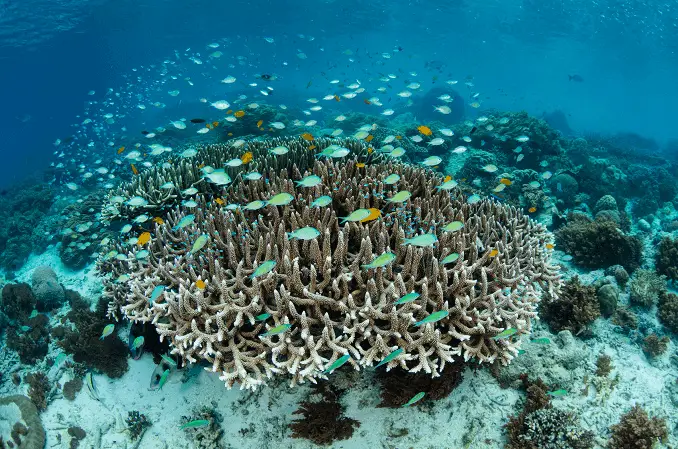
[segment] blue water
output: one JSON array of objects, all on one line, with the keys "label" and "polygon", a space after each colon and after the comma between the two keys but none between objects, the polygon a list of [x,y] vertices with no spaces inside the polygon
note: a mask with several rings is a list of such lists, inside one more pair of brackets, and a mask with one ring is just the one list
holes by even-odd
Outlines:
[{"label": "blue water", "polygon": [[[0,32],[0,103],[0,146],[5,157],[0,178],[5,185],[31,175],[44,168],[55,138],[67,136],[91,89],[98,92],[123,83],[121,75],[138,66],[152,64],[172,53],[222,37],[232,38],[236,48],[260,54],[253,63],[257,69],[278,70],[282,53],[303,46],[314,63],[301,65],[286,76],[298,76],[300,82],[338,60],[336,49],[360,49],[376,55],[400,45],[407,54],[397,65],[417,69],[430,59],[444,62],[443,72],[472,76],[495,108],[525,109],[535,114],[558,109],[565,112],[572,127],[581,132],[634,132],[663,142],[676,137],[672,114],[678,91],[675,83],[677,27],[676,5],[666,3],[601,1],[594,4],[583,2],[507,2],[493,1],[433,2],[416,1],[406,2],[243,2],[238,0],[208,5],[170,1],[68,2],[22,2],[20,7],[7,0],[0,7],[3,14]],[[378,55],[357,60],[362,77],[376,74]],[[301,45],[292,37],[299,33],[317,37],[311,45]],[[279,37],[274,49],[265,46],[261,36]],[[568,83],[568,74],[581,74],[585,83]]]}]

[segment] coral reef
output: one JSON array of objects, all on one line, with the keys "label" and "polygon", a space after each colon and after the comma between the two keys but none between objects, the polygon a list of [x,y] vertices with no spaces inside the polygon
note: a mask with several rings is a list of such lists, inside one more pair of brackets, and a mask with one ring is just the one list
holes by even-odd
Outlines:
[{"label": "coral reef", "polygon": [[655,263],[657,272],[662,275],[666,276],[669,280],[674,281],[678,280],[678,241],[665,236],[660,242],[657,248]]},{"label": "coral reef", "polygon": [[591,220],[582,214],[569,214],[567,224],[556,231],[556,241],[567,253],[572,255],[574,261],[582,266],[590,268],[604,268],[614,265],[621,265],[628,270],[633,270],[639,267],[642,253],[642,243],[637,237],[624,234],[614,222],[605,219],[601,220]]},{"label": "coral reef", "polygon": [[554,408],[547,393],[550,389],[540,380],[530,381],[526,374],[521,376],[523,387],[526,391],[527,395],[520,414],[509,418],[509,422],[506,426],[508,442],[504,448],[509,449],[542,449],[546,448],[563,449],[588,449],[593,447],[594,434],[580,428],[575,414]]},{"label": "coral reef", "polygon": [[658,312],[657,314],[659,319],[662,324],[674,333],[678,333],[678,295],[665,291],[660,293],[658,304]]},{"label": "coral reef", "polygon": [[[244,388],[254,388],[275,374],[289,374],[293,384],[326,376],[322,372],[343,355],[350,354],[353,368],[373,365],[401,346],[406,352],[388,364],[413,372],[423,371],[435,376],[457,356],[476,361],[509,363],[516,354],[520,339],[491,339],[509,326],[527,334],[542,290],[556,296],[561,283],[556,267],[550,265],[550,232],[513,208],[486,199],[471,205],[459,194],[436,189],[443,177],[423,168],[373,159],[363,142],[338,141],[349,146],[355,158],[337,162],[328,158],[318,160],[303,139],[248,142],[238,151],[251,151],[268,161],[268,148],[284,144],[291,150],[281,159],[291,168],[279,170],[281,162],[270,161],[270,166],[257,165],[267,179],[238,183],[219,193],[220,202],[210,201],[206,195],[195,197],[200,207],[192,209],[176,208],[162,224],[155,223],[152,241],[143,246],[118,243],[112,253],[124,257],[101,257],[97,268],[106,275],[105,292],[112,317],[121,312],[130,320],[153,323],[163,339],[170,339],[173,353],[193,362],[206,360],[230,388],[236,381]],[[291,203],[283,207],[268,206],[252,211],[241,209],[236,211],[221,205],[267,199],[280,192],[290,193]],[[373,221],[340,223],[339,218],[361,208],[378,208],[383,216]],[[419,234],[420,230],[436,234],[437,245],[420,247],[405,244],[405,239]],[[293,180],[311,174],[319,176],[323,183],[311,189],[294,188]],[[317,227],[319,235],[309,240],[290,239],[288,233],[307,226]],[[395,257],[392,263],[377,269],[364,268],[377,256],[391,252]],[[399,190],[411,192],[412,198],[398,207],[386,200]],[[411,290],[419,292],[422,298],[396,307],[393,303]],[[329,207],[309,207],[312,200],[319,195],[333,195]],[[207,162],[224,159],[220,148],[202,150]],[[275,269],[264,275],[253,275],[264,261],[276,261]],[[172,178],[153,173],[136,177],[156,184]],[[397,188],[381,182],[390,172],[400,176]],[[443,231],[442,225],[458,220],[464,227],[456,232]],[[413,325],[435,313],[447,314],[429,325]],[[336,141],[318,138],[313,143],[320,152]],[[441,266],[440,260],[454,252],[460,254],[456,262]],[[190,246],[202,234],[204,246],[194,255]],[[165,289],[150,305],[149,298],[158,285]],[[274,329],[282,335],[261,336]]]},{"label": "coral reef", "polygon": [[136,410],[134,411],[129,411],[128,416],[125,420],[130,437],[131,441],[135,441],[141,438],[145,432],[147,428],[151,426],[151,422],[147,418],[145,415]]},{"label": "coral reef", "polygon": [[7,342],[7,346],[17,352],[23,364],[33,364],[42,359],[47,355],[50,341],[49,318],[43,314],[39,314],[25,321],[25,325],[21,327],[13,327],[8,331]]},{"label": "coral reef", "polygon": [[17,284],[6,284],[2,290],[2,311],[10,318],[24,323],[28,318],[36,305],[36,299],[29,285],[22,283]]},{"label": "coral reef", "polygon": [[625,307],[618,307],[615,312],[612,318],[612,322],[617,325],[618,325],[627,330],[634,330],[638,328],[638,319],[635,313]]},{"label": "coral reef", "polygon": [[51,388],[47,375],[40,371],[31,373],[26,376],[24,380],[29,384],[29,388],[28,395],[39,411],[46,411],[48,398]]},{"label": "coral reef", "polygon": [[546,294],[540,305],[540,318],[544,320],[554,331],[558,332],[564,330],[568,330],[575,334],[581,331],[588,325],[597,319],[601,314],[596,289],[592,286],[587,286],[580,283],[579,278],[576,276],[565,282],[563,289],[556,298]]},{"label": "coral reef", "polygon": [[31,280],[31,285],[32,291],[36,299],[36,306],[37,310],[42,312],[46,311],[50,311],[61,306],[65,300],[65,295],[63,287],[59,283],[56,274],[52,268],[47,266],[39,266],[32,271]]},{"label": "coral reef", "polygon": [[426,391],[427,395],[420,403],[430,400],[439,400],[448,396],[462,382],[463,364],[459,363],[447,364],[440,376],[435,378],[419,373],[410,373],[398,368],[388,371],[382,370],[377,373],[376,378],[380,382],[381,400],[379,407],[394,408],[401,407],[419,392]]},{"label": "coral reef", "polygon": [[35,405],[28,397],[21,395],[0,397],[0,407],[14,405],[19,409],[21,416],[21,420],[26,424],[17,423],[11,427],[16,428],[16,424],[20,424],[21,430],[16,436],[19,440],[13,442],[21,449],[44,449],[46,436],[42,423],[40,419],[38,410]]},{"label": "coral reef", "polygon": [[626,285],[630,278],[628,273],[623,266],[619,265],[613,265],[605,270],[605,274],[609,276],[613,276],[621,288],[625,288]]},{"label": "coral reef", "polygon": [[612,360],[610,356],[605,354],[600,354],[596,361],[596,371],[595,375],[599,377],[607,377],[612,370],[613,369]]},{"label": "coral reef", "polygon": [[127,346],[115,333],[102,340],[100,337],[105,326],[111,322],[106,317],[106,305],[104,301],[98,301],[96,311],[90,311],[87,304],[73,291],[70,296],[72,310],[68,313],[67,317],[75,326],[75,331],[69,327],[59,328],[59,345],[68,353],[72,354],[75,362],[84,364],[88,368],[97,370],[112,378],[121,377],[128,369],[128,360],[129,351]]},{"label": "coral reef", "polygon": [[599,304],[600,312],[603,317],[610,317],[616,311],[619,298],[619,291],[615,285],[611,283],[612,284],[606,284],[599,287],[596,293]]},{"label": "coral reef", "polygon": [[654,417],[650,418],[646,411],[637,404],[631,410],[622,416],[620,422],[610,427],[612,434],[608,446],[611,449],[650,449],[654,448],[657,442],[668,437],[668,431],[665,419]]},{"label": "coral reef", "polygon": [[316,388],[322,396],[323,400],[319,402],[304,401],[293,414],[304,416],[293,421],[289,426],[292,431],[291,437],[307,439],[319,445],[327,445],[335,441],[350,439],[356,428],[360,426],[359,421],[343,416],[343,407],[339,402],[340,392],[328,384],[324,382],[320,387]]},{"label": "coral reef", "polygon": [[668,347],[670,340],[667,336],[660,337],[653,333],[644,338],[643,343],[643,351],[650,357],[656,357],[661,355],[665,353]]},{"label": "coral reef", "polygon": [[643,307],[650,307],[657,302],[659,296],[666,288],[664,277],[658,275],[654,270],[638,269],[631,278],[629,289],[630,289],[630,300],[631,304]]}]

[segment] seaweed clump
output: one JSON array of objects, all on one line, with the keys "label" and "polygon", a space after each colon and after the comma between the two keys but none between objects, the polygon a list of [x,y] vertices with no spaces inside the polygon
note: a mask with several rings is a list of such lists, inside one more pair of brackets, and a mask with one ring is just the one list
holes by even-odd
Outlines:
[{"label": "seaweed clump", "polygon": [[660,242],[657,249],[655,262],[657,271],[658,273],[666,276],[669,280],[674,281],[678,280],[678,241],[665,236]]},{"label": "seaweed clump", "polygon": [[130,438],[133,442],[142,437],[148,427],[150,427],[152,423],[148,420],[146,416],[138,411],[129,411],[126,420],[127,428],[130,434]]},{"label": "seaweed clump", "polygon": [[[505,449],[542,449],[546,448],[579,449],[589,449],[593,447],[594,439],[594,433],[583,429],[579,426],[576,414],[552,407],[547,386],[541,379],[530,381],[526,373],[520,376],[527,394],[523,408],[519,415],[510,417],[506,426],[508,441]],[[558,445],[553,445],[555,441]]]},{"label": "seaweed clump", "polygon": [[31,400],[39,411],[44,411],[47,407],[48,396],[51,389],[47,375],[40,371],[31,373],[26,376],[25,380],[29,385],[29,389],[28,394]]},{"label": "seaweed clump", "polygon": [[381,402],[377,407],[392,408],[400,408],[419,392],[423,391],[427,392],[426,397],[416,404],[420,404],[428,400],[439,400],[448,396],[462,382],[463,365],[460,363],[447,364],[439,377],[432,378],[431,376],[421,373],[409,373],[399,368],[395,368],[388,371],[380,370],[375,378],[380,382],[381,394]]},{"label": "seaweed clump", "polygon": [[76,331],[67,327],[59,329],[59,334],[63,337],[58,343],[66,352],[72,354],[74,362],[81,363],[91,369],[104,373],[111,378],[119,378],[128,370],[128,357],[129,351],[128,347],[115,333],[102,340],[99,338],[105,326],[111,322],[106,317],[107,305],[105,301],[98,301],[96,311],[90,311],[85,301],[75,292],[69,292],[69,299],[72,309],[66,317],[75,325]]},{"label": "seaweed clump", "polygon": [[575,334],[581,331],[601,315],[599,303],[595,287],[582,285],[577,275],[566,282],[560,295],[555,298],[550,295],[546,295],[540,306],[540,316],[555,332],[559,332],[563,330],[568,330]]},{"label": "seaweed clump", "polygon": [[668,436],[668,432],[665,418],[660,419],[656,417],[650,418],[646,411],[637,404],[631,410],[622,416],[619,423],[611,426],[612,435],[608,445],[609,449],[652,449],[659,440],[665,440]]},{"label": "seaweed clump", "polygon": [[567,224],[555,232],[557,244],[561,246],[565,252],[571,255],[576,263],[582,266],[592,268],[605,268],[615,265],[620,265],[631,271],[639,267],[642,254],[642,243],[639,238],[623,233],[612,220],[593,220],[582,214],[569,214]]},{"label": "seaweed clump", "polygon": [[657,302],[660,294],[666,289],[664,278],[652,270],[638,269],[631,278],[630,287],[630,300],[631,304],[643,307],[650,307]]},{"label": "seaweed clump", "polygon": [[293,414],[300,415],[304,417],[294,420],[289,426],[292,431],[292,438],[301,438],[309,440],[319,445],[327,445],[335,441],[350,439],[355,429],[361,425],[359,421],[343,416],[343,406],[338,402],[342,392],[326,383],[315,387],[322,396],[323,400],[319,402],[304,401]]}]

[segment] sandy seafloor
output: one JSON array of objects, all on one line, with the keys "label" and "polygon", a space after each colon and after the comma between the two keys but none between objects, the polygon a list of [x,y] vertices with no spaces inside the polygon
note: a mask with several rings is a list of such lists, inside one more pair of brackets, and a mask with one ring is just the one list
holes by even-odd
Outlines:
[{"label": "sandy seafloor", "polygon": [[[79,448],[109,449],[114,448],[195,448],[191,431],[179,430],[183,416],[195,416],[195,411],[202,406],[213,407],[223,418],[223,447],[244,449],[320,447],[311,442],[292,438],[288,427],[299,402],[308,398],[309,386],[290,388],[282,381],[276,381],[255,391],[228,390],[215,374],[196,366],[185,376],[174,374],[161,391],[150,390],[149,385],[154,366],[151,355],[146,354],[139,360],[130,360],[128,372],[119,380],[96,374],[94,379],[101,401],[94,400],[83,387],[73,403],[58,395],[41,416],[47,435],[47,448],[67,448],[70,440],[66,432],[69,426],[79,426],[88,433]],[[554,406],[573,411],[581,418],[583,427],[595,431],[602,448],[609,434],[608,428],[637,402],[651,414],[666,417],[671,434],[678,423],[678,400],[677,367],[670,361],[675,348],[672,344],[663,356],[649,361],[639,346],[608,320],[599,319],[593,326],[594,337],[587,340],[574,339],[568,331],[552,336],[543,324],[537,323],[533,337],[548,336],[553,341],[549,346],[526,342],[523,346],[526,352],[517,358],[504,373],[505,379],[514,380],[524,371],[567,389],[570,394],[553,400]],[[379,392],[370,370],[366,371],[342,398],[346,415],[362,423],[350,440],[340,441],[326,447],[351,449],[366,448],[451,448],[500,448],[504,446],[503,427],[509,416],[519,412],[522,393],[514,388],[502,389],[488,370],[467,368],[461,384],[445,399],[415,407],[399,409],[378,408]],[[59,260],[55,247],[45,253],[32,257],[17,274],[17,281],[29,282],[31,270],[40,265],[52,266],[64,288],[75,290],[92,302],[99,297],[102,286],[92,267],[76,272],[65,269]],[[619,383],[609,393],[602,384],[598,390],[590,381],[595,371],[595,361],[601,352],[611,356],[614,369],[609,377],[620,376]],[[145,414],[152,423],[140,442],[130,442],[124,420],[132,409]],[[558,259],[563,253],[555,252],[556,262],[561,264],[567,277],[578,273],[586,284],[602,276],[602,272],[580,272]],[[25,385],[16,387],[6,378],[0,386],[0,396],[27,392]],[[49,373],[50,380],[62,383],[70,379],[66,369],[53,367]],[[19,361],[4,354],[0,371],[9,372]],[[343,373],[329,377],[331,382],[348,382]],[[120,324],[120,337],[126,342],[128,323]],[[653,315],[653,311],[640,317],[641,325]],[[628,296],[621,293],[620,304],[628,303]],[[674,435],[668,441],[669,446],[678,443]],[[589,388],[585,391],[584,377],[589,377]],[[5,409],[0,414],[12,415],[14,411]],[[0,433],[7,431],[0,419]],[[53,342],[50,347],[53,356],[56,349]]]}]

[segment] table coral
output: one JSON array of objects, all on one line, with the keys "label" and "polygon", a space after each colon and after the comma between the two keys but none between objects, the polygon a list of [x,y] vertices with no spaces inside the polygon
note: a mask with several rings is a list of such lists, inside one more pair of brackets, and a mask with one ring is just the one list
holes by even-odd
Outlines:
[{"label": "table coral", "polygon": [[[520,339],[492,339],[506,328],[518,328],[518,335],[529,333],[541,292],[545,290],[556,296],[561,284],[556,267],[550,264],[550,232],[512,207],[486,200],[470,205],[460,193],[435,189],[442,183],[442,176],[432,171],[374,157],[363,142],[315,139],[316,152],[332,144],[348,146],[355,156],[347,160],[318,159],[305,141],[276,139],[233,149],[228,143],[202,153],[208,161],[197,159],[192,164],[211,163],[251,150],[265,179],[238,183],[218,191],[220,202],[210,200],[209,187],[204,187],[196,208],[174,207],[161,224],[155,223],[152,240],[144,246],[117,243],[114,251],[126,257],[101,257],[97,267],[106,275],[105,290],[111,316],[122,314],[133,321],[154,323],[162,339],[170,339],[173,353],[193,362],[207,361],[229,388],[237,382],[244,388],[255,388],[274,375],[289,375],[292,384],[324,378],[325,369],[345,354],[355,369],[376,364],[398,347],[406,350],[387,365],[437,376],[454,358],[508,364],[517,354]],[[282,191],[292,195],[293,201],[285,206],[267,206],[255,211],[226,209],[223,204],[265,200]],[[380,208],[382,217],[373,221],[340,223],[339,218],[359,208]],[[406,238],[429,232],[437,235],[437,245],[424,247],[403,244]],[[288,238],[288,232],[307,226],[318,228],[320,235],[305,241]],[[384,268],[368,269],[363,266],[385,252],[395,253],[395,260]],[[295,187],[294,182],[311,173],[320,177],[323,183],[313,188]],[[270,157],[268,150],[282,144],[291,149],[282,162]],[[399,205],[386,201],[399,190],[412,192],[412,199]],[[263,276],[251,276],[264,261],[277,261],[275,269]],[[412,290],[421,293],[419,300],[396,306],[393,302]],[[449,314],[438,321],[420,326],[413,324],[440,310]],[[320,195],[332,195],[332,204],[323,208],[309,206]],[[457,219],[465,224],[461,231],[447,233],[442,226]],[[280,325],[290,326],[286,332],[268,338],[260,335]],[[209,236],[203,249],[192,253],[192,244],[201,235]],[[397,187],[381,182],[391,172],[401,176]],[[455,251],[460,257],[454,262],[443,266],[440,261]],[[176,225],[191,213],[196,219],[184,228]],[[149,303],[154,288],[165,285],[163,293]],[[177,177],[164,170],[161,182]],[[138,176],[156,185],[150,174]],[[141,191],[127,186],[118,191]]]}]

